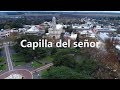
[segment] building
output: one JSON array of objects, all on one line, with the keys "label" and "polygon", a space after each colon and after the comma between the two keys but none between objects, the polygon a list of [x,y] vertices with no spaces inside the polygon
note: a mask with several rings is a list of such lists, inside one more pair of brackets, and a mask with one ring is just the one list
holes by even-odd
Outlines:
[{"label": "building", "polygon": [[66,40],[67,39],[76,40],[77,36],[77,34],[75,34],[72,32],[71,34],[67,32],[65,32],[63,36]]},{"label": "building", "polygon": [[66,31],[64,30],[63,29],[63,25],[59,24],[56,24],[56,18],[54,16],[52,19],[51,28],[48,29],[48,36],[52,38],[54,37],[55,39],[59,39],[61,34],[62,33]]},{"label": "building", "polygon": [[70,38],[70,39],[75,40],[76,40],[77,36],[77,34],[71,33]]},{"label": "building", "polygon": [[19,32],[23,32],[23,33],[28,29],[24,28],[19,28],[18,30]]},{"label": "building", "polygon": [[116,31],[116,29],[109,27],[103,27],[98,25],[92,30],[95,30],[97,34],[98,33],[103,32],[112,33]]},{"label": "building", "polygon": [[110,34],[105,32],[103,33],[104,32],[100,33],[96,36],[102,41],[105,42],[105,40],[110,38],[109,35]]},{"label": "building", "polygon": [[36,26],[33,26],[29,29],[26,31],[24,32],[27,34],[32,34],[37,35],[46,33],[44,32],[46,31],[39,28],[39,27],[35,25]]},{"label": "building", "polygon": [[38,33],[39,31],[39,30],[36,26],[32,26],[31,28],[26,31],[26,33]]},{"label": "building", "polygon": [[9,37],[11,32],[11,30],[1,30],[0,33],[0,38],[2,38]]},{"label": "building", "polygon": [[75,29],[79,31],[80,30],[90,30],[91,27],[89,25],[85,24],[80,25],[78,24],[74,24],[76,25],[72,25],[72,29]]}]

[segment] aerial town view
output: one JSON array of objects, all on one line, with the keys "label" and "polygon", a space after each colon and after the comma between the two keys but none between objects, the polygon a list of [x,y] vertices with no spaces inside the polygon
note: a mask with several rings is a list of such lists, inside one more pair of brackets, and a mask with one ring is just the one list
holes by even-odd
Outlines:
[{"label": "aerial town view", "polygon": [[0,11],[0,79],[120,79],[120,11]]}]

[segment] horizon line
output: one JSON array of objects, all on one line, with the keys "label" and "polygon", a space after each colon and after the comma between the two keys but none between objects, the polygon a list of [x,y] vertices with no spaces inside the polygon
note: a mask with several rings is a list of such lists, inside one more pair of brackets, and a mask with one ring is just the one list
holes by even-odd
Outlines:
[{"label": "horizon line", "polygon": [[120,13],[120,11],[0,11],[0,13],[3,12],[3,13],[6,12],[73,12],[78,13],[76,12],[80,13],[78,12],[83,12],[90,13],[88,12],[92,13],[96,13],[94,12],[99,13],[97,12],[102,13]]}]

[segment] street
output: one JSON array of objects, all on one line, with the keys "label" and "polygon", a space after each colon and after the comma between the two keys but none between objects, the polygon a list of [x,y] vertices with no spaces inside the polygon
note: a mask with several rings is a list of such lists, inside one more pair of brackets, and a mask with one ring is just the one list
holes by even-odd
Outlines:
[{"label": "street", "polygon": [[13,70],[13,66],[10,55],[9,50],[7,43],[5,43],[3,44],[5,49],[6,57],[7,62],[9,71],[12,70]]}]

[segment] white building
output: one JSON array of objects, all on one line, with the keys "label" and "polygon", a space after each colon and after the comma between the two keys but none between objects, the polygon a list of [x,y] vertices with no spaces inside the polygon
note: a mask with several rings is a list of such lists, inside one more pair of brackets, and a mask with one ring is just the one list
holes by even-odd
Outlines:
[{"label": "white building", "polygon": [[81,30],[89,30],[91,27],[86,24],[81,24],[83,25],[72,25],[73,30],[74,29]]},{"label": "white building", "polygon": [[96,38],[96,35],[93,33],[91,34],[87,37]]},{"label": "white building", "polygon": [[102,28],[101,26],[97,25],[94,29],[96,30],[96,34],[98,32],[115,32],[116,30],[117,29],[112,28],[108,26],[109,27],[104,27]]},{"label": "white building", "polygon": [[110,33],[102,33],[102,32],[98,34],[99,39],[101,39],[102,41],[106,41],[104,40],[111,38],[107,35]]},{"label": "white building", "polygon": [[19,28],[18,31],[21,32],[26,32],[28,30],[25,28]]},{"label": "white building", "polygon": [[41,29],[37,26],[35,25],[33,26],[29,29],[24,32],[27,34],[31,34],[38,35],[46,33],[44,32],[46,31]]},{"label": "white building", "polygon": [[76,40],[77,36],[77,34],[71,33],[70,38],[70,39],[75,40]]},{"label": "white building", "polygon": [[0,38],[9,37],[11,32],[11,30],[4,30],[0,31]]},{"label": "white building", "polygon": [[120,45],[117,45],[114,47],[120,51]]},{"label": "white building", "polygon": [[39,31],[39,30],[36,26],[32,26],[31,28],[26,31],[26,33],[38,33]]},{"label": "white building", "polygon": [[93,26],[92,22],[88,21],[87,20],[85,24],[76,24],[72,25],[73,30],[74,29],[83,30],[89,30],[92,26],[93,28]]}]

